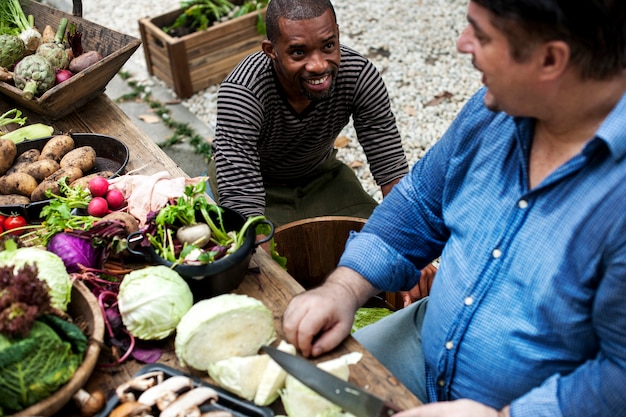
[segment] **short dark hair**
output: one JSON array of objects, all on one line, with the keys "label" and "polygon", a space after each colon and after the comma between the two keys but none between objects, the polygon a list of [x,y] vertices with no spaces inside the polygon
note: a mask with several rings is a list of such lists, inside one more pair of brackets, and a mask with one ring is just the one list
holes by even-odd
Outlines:
[{"label": "short dark hair", "polygon": [[506,34],[512,49],[513,58],[523,61],[533,46],[539,43],[554,40],[565,41],[570,47],[572,63],[578,67],[582,79],[606,79],[619,74],[626,68],[626,0],[471,0],[490,11],[497,17],[492,23]]},{"label": "short dark hair", "polygon": [[320,16],[330,9],[336,22],[336,16],[334,8],[330,0],[270,0],[266,12],[266,32],[268,40],[275,42],[280,36],[280,32],[278,22],[279,18],[283,18],[294,21],[312,19]]}]

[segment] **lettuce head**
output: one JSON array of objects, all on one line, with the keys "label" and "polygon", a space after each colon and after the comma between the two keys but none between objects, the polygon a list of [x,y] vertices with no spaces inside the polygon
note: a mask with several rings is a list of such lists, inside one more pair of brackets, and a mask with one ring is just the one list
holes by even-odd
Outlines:
[{"label": "lettuce head", "polygon": [[61,258],[55,254],[44,249],[35,247],[23,247],[25,248],[13,249],[8,248],[0,252],[0,266],[10,265],[14,267],[19,268],[27,264],[35,266],[38,272],[38,278],[46,282],[49,288],[49,292],[52,306],[62,311],[67,311],[67,307],[70,301],[72,286],[71,279]]}]

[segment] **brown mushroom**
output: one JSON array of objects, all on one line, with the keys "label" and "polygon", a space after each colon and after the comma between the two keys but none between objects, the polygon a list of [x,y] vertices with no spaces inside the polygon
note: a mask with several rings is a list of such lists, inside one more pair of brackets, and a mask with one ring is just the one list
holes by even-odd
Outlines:
[{"label": "brown mushroom", "polygon": [[139,397],[137,401],[150,406],[156,405],[159,410],[163,410],[176,400],[180,392],[194,388],[194,383],[192,379],[183,375],[175,375],[152,387],[143,392]]},{"label": "brown mushroom", "polygon": [[152,387],[162,382],[163,380],[163,371],[152,371],[138,376],[124,383],[117,387],[116,392],[118,399],[122,402],[134,401],[137,400],[133,391],[138,391],[143,392]]},{"label": "brown mushroom", "polygon": [[90,393],[83,389],[79,389],[73,396],[75,402],[79,408],[82,416],[86,417],[90,417],[94,415],[104,407],[105,403],[105,396],[101,391],[97,390],[92,393]]},{"label": "brown mushroom", "polygon": [[151,407],[141,403],[134,401],[128,401],[122,403],[113,409],[109,415],[109,417],[146,417],[150,416]]},{"label": "brown mushroom", "polygon": [[179,396],[177,399],[161,412],[160,417],[171,417],[196,416],[200,416],[201,413],[199,407],[206,402],[215,402],[218,398],[218,392],[211,388],[204,386],[199,386]]}]

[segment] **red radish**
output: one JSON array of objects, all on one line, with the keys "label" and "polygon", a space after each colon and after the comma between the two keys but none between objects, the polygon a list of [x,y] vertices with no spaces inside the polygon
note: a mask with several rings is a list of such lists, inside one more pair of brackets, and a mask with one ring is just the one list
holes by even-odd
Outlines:
[{"label": "red radish", "polygon": [[111,189],[106,193],[105,198],[107,202],[110,209],[115,210],[119,209],[123,206],[125,201],[124,196],[119,190],[115,189]]},{"label": "red radish", "polygon": [[109,186],[109,182],[106,178],[97,176],[99,177],[95,177],[89,181],[88,186],[90,192],[93,197],[103,197],[107,194]]},{"label": "red radish", "polygon": [[102,197],[95,197],[89,202],[87,210],[90,215],[96,217],[103,217],[109,213],[109,207],[107,201]]}]

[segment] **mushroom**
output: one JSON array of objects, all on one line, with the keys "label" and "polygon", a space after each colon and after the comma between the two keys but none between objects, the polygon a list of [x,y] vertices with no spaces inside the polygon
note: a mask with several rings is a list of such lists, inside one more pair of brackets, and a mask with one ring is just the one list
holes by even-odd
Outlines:
[{"label": "mushroom", "polygon": [[118,386],[116,390],[116,394],[120,402],[135,401],[135,394],[131,391],[145,391],[149,388],[162,382],[163,380],[163,371],[152,371],[138,376]]},{"label": "mushroom", "polygon": [[233,417],[233,415],[231,412],[224,410],[212,410],[201,414],[200,417]]},{"label": "mushroom", "polygon": [[161,412],[160,417],[179,417],[195,415],[200,416],[201,413],[199,407],[207,401],[214,402],[218,400],[218,393],[214,389],[203,386],[199,386],[179,396],[177,399]]},{"label": "mushroom", "polygon": [[137,401],[143,404],[150,406],[156,405],[159,410],[163,410],[174,401],[175,401],[181,391],[194,388],[194,383],[192,379],[186,376],[180,375],[175,375],[152,387],[143,392],[139,397]]},{"label": "mushroom", "polygon": [[82,416],[86,417],[90,417],[94,415],[104,407],[105,403],[105,397],[101,390],[97,390],[92,393],[90,393],[83,389],[79,389],[73,396],[75,402],[79,408]]},{"label": "mushroom", "polygon": [[113,409],[109,415],[109,417],[149,417],[150,415],[151,407],[141,403],[134,401],[128,401],[122,403]]}]

